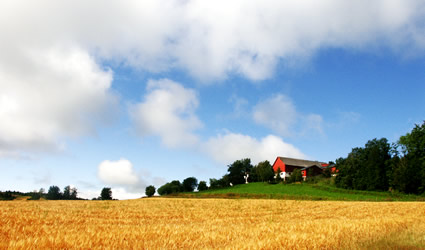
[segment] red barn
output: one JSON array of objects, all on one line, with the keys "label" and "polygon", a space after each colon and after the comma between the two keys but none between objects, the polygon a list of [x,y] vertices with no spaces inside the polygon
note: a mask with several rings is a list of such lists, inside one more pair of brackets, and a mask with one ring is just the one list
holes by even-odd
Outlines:
[{"label": "red barn", "polygon": [[304,181],[309,175],[313,176],[321,174],[326,163],[315,161],[297,159],[284,157],[277,157],[273,165],[273,169],[276,174],[280,172],[280,177],[285,180],[286,178],[290,176],[295,169],[300,169],[302,173]]}]

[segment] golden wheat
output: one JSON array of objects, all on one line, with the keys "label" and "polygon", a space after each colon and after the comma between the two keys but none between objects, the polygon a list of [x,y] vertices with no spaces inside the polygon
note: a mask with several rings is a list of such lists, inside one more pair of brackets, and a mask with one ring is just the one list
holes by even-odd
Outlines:
[{"label": "golden wheat", "polygon": [[0,248],[112,248],[116,249],[129,248],[169,249],[186,248],[196,249],[203,248],[231,248],[269,249],[284,248],[297,249],[381,248],[425,248],[425,203],[411,202],[372,203],[368,202],[342,202],[270,200],[183,199],[152,198],[126,201],[24,201],[0,202]]}]

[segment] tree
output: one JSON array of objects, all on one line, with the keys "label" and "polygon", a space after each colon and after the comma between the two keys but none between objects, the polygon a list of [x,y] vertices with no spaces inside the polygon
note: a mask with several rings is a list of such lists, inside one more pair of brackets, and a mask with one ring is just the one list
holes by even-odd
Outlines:
[{"label": "tree", "polygon": [[147,186],[145,190],[145,194],[149,197],[152,197],[155,193],[156,190],[154,186],[150,185],[151,186]]},{"label": "tree", "polygon": [[251,164],[251,160],[248,158],[244,159],[238,160],[229,165],[228,168],[228,174],[229,182],[233,184],[234,185],[246,183],[244,178],[245,174],[250,173],[253,167]]},{"label": "tree", "polygon": [[203,191],[208,189],[207,185],[205,181],[200,181],[198,187],[198,191]]},{"label": "tree", "polygon": [[170,194],[172,193],[171,188],[171,184],[169,183],[167,183],[159,187],[157,191],[159,195],[163,196],[164,195]]},{"label": "tree", "polygon": [[273,169],[269,161],[266,160],[266,161],[261,162],[255,167],[258,180],[259,181],[263,182],[267,182],[273,179],[274,176]]},{"label": "tree", "polygon": [[104,187],[101,192],[100,198],[102,199],[100,200],[112,200],[112,191],[110,187]]},{"label": "tree", "polygon": [[421,126],[417,124],[415,126],[410,133],[400,137],[397,145],[401,148],[402,157],[394,156],[395,160],[392,163],[392,187],[402,192],[419,194],[425,192],[425,120]]},{"label": "tree", "polygon": [[60,192],[60,188],[57,186],[50,186],[47,194],[47,199],[50,200],[58,200],[62,199],[62,193]]},{"label": "tree", "polygon": [[64,187],[63,195],[63,199],[66,200],[70,200],[71,198],[71,188],[68,184],[68,186]]},{"label": "tree", "polygon": [[183,190],[183,186],[179,180],[174,180],[170,182],[171,186],[172,193],[176,193],[184,191]]},{"label": "tree", "polygon": [[378,139],[369,140],[366,144],[364,148],[353,148],[352,151],[347,158],[341,158],[336,161],[336,167],[339,171],[335,181],[336,185],[342,188],[364,190],[379,190],[384,191],[388,190],[389,184],[389,174],[391,171],[391,148],[386,138]]},{"label": "tree", "polygon": [[78,199],[77,194],[78,196],[78,191],[75,187],[71,189],[71,197],[70,195],[71,200],[75,200]]},{"label": "tree", "polygon": [[183,191],[183,187],[179,180],[175,180],[173,181],[165,184],[159,188],[158,189],[158,194],[160,195],[164,195],[181,192]]},{"label": "tree", "polygon": [[214,178],[210,178],[209,181],[210,185],[210,189],[215,189],[223,187],[220,184],[220,180]]},{"label": "tree", "polygon": [[221,179],[210,178],[209,181],[210,184],[209,189],[215,189],[227,187],[230,185],[229,179],[228,175],[224,175]]},{"label": "tree", "polygon": [[185,179],[184,179],[182,184],[184,193],[185,192],[193,192],[196,188],[198,185],[198,180],[194,177],[189,177]]}]

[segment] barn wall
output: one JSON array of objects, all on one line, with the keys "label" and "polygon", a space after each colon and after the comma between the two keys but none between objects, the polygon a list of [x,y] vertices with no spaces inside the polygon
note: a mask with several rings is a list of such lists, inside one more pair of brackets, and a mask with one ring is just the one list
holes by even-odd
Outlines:
[{"label": "barn wall", "polygon": [[277,172],[279,168],[280,170],[280,172],[286,172],[286,166],[280,158],[277,158],[274,164],[273,163],[273,168],[274,172]]}]

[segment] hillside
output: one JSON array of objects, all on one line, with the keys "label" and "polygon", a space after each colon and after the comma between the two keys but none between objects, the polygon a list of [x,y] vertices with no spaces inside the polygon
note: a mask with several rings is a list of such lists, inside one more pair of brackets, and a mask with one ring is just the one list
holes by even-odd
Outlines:
[{"label": "hillside", "polygon": [[170,196],[200,198],[249,198],[272,199],[305,200],[334,200],[357,201],[425,201],[425,197],[423,196],[400,194],[401,193],[379,192],[349,190],[337,188],[330,185],[301,183],[299,184],[278,184],[256,183],[248,183],[227,188],[191,193],[184,193],[169,195]]}]

